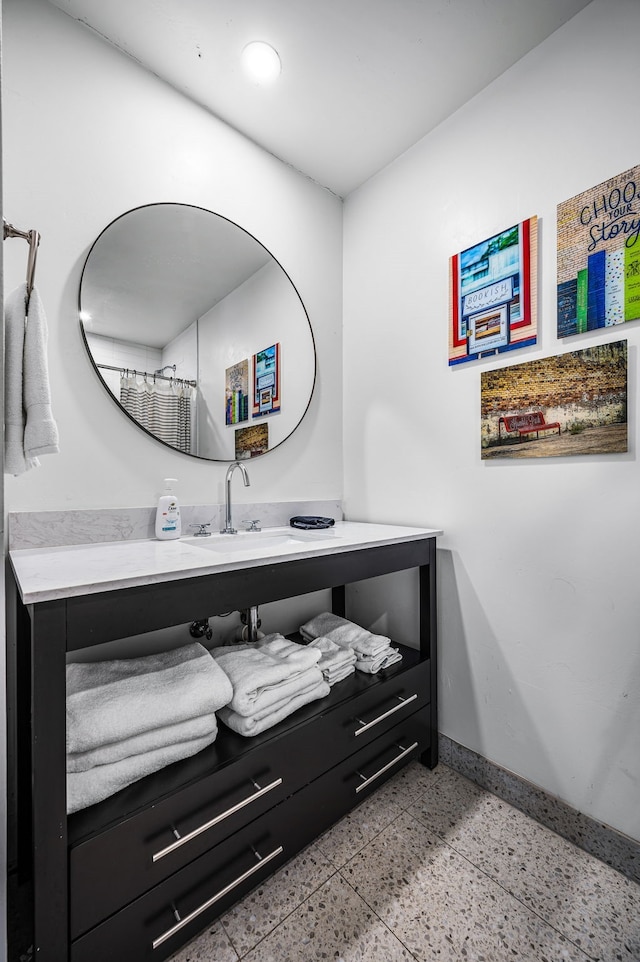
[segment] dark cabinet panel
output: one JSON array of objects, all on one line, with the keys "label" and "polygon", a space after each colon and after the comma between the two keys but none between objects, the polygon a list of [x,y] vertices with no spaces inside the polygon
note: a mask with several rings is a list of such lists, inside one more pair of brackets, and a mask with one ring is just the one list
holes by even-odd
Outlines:
[{"label": "dark cabinet panel", "polygon": [[[35,604],[21,610],[15,642],[23,653],[18,689],[29,694],[28,710],[21,711],[18,742],[32,767],[31,778],[21,780],[20,832],[31,841],[28,866],[34,885],[34,955],[42,962],[138,962],[163,960],[414,758],[433,767],[437,762],[435,537],[428,537],[292,561]],[[403,661],[373,677],[359,672],[335,686],[326,697],[302,708],[271,730],[246,740],[221,725],[216,743],[197,755],[157,772],[96,805],[67,817],[65,810],[64,653],[113,639],[330,587],[337,610],[344,614],[345,584],[412,567],[419,567],[419,650],[402,648]]]}]

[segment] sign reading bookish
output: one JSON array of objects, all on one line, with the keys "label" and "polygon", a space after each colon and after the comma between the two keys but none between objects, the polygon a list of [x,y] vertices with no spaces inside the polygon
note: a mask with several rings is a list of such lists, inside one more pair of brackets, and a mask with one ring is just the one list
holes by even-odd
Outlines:
[{"label": "sign reading bookish", "polygon": [[557,205],[557,333],[560,338],[616,325],[640,318],[640,166],[637,166]]},{"label": "sign reading bookish", "polygon": [[280,412],[280,344],[276,343],[256,353],[253,358],[254,382],[252,416],[255,418]]},{"label": "sign reading bookish", "polygon": [[450,258],[449,364],[453,365],[534,344],[537,337],[537,219],[533,217],[514,225]]}]

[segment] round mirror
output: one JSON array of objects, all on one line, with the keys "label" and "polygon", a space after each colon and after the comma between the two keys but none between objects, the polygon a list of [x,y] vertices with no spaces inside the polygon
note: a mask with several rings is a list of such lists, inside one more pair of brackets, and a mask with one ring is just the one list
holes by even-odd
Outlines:
[{"label": "round mirror", "polygon": [[206,460],[229,461],[259,456],[280,444],[298,427],[309,405],[315,382],[316,358],[312,329],[304,305],[288,274],[263,245],[236,223],[205,209],[184,204],[160,203],[133,208],[110,223],[92,245],[83,268],[79,294],[80,324],[85,346],[101,381],[125,413],[147,433],[178,451]]}]

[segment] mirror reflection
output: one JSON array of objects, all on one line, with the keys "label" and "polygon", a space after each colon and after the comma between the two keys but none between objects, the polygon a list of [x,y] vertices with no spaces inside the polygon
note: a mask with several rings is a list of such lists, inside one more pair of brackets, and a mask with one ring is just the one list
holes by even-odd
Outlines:
[{"label": "mirror reflection", "polygon": [[88,353],[102,382],[127,415],[158,440],[183,453],[210,460],[228,461],[258,456],[278,446],[297,428],[308,407],[314,387],[316,362],[312,330],[301,298],[285,270],[256,238],[226,218],[199,207],[172,203],[147,205],[130,210],[109,224],[92,246],[82,272],[79,300],[81,329]]}]

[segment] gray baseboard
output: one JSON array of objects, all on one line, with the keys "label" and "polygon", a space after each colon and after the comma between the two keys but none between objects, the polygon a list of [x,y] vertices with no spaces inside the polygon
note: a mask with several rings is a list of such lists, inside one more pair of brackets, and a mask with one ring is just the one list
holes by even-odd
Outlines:
[{"label": "gray baseboard", "polygon": [[633,881],[640,883],[640,843],[610,827],[581,813],[563,801],[517,775],[505,769],[440,733],[439,738],[439,749],[440,761],[505,801],[582,849],[595,856]]}]

